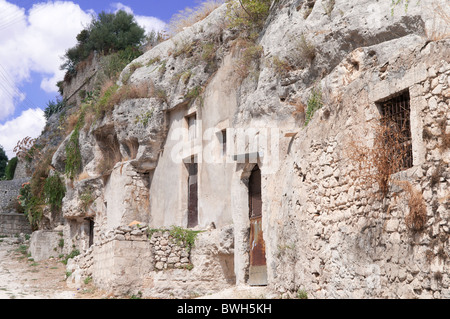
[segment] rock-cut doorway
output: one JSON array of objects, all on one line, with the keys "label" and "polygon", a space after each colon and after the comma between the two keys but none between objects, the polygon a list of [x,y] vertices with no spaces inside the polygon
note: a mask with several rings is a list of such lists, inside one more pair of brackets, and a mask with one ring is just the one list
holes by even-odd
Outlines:
[{"label": "rock-cut doorway", "polygon": [[263,237],[262,218],[263,214],[262,210],[261,181],[261,170],[257,164],[252,171],[249,180],[249,208],[250,228],[250,232],[249,245],[250,243],[249,259],[250,259],[248,284],[252,286],[267,286],[267,268],[265,242]]}]

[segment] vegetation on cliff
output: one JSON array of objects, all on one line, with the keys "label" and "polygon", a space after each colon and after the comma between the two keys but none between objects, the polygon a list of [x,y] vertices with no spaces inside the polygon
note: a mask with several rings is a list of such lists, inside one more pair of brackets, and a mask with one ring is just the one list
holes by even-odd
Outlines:
[{"label": "vegetation on cliff", "polygon": [[79,33],[76,38],[78,42],[73,48],[68,49],[64,57],[65,61],[61,66],[61,70],[66,70],[69,77],[75,75],[89,57],[95,52],[102,54],[109,54],[129,49],[133,49],[137,52],[139,46],[145,38],[145,30],[136,23],[134,16],[123,11],[119,11],[116,13],[109,13],[101,12],[97,18],[93,19],[90,25]]}]

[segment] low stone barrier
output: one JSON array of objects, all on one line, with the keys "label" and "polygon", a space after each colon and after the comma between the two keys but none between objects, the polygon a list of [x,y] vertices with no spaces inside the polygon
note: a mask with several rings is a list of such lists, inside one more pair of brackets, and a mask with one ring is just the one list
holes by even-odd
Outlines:
[{"label": "low stone barrier", "polygon": [[157,298],[166,298],[174,295],[182,297],[189,297],[211,293],[227,288],[235,284],[233,261],[232,229],[207,231],[198,234],[194,247],[188,247],[177,238],[172,237],[170,230],[149,230],[146,224],[138,224],[131,226],[121,226],[107,233],[102,233],[92,247],[80,255],[68,261],[66,270],[71,275],[66,279],[69,286],[75,288],[81,288],[85,278],[91,277],[96,287],[119,296],[140,295],[144,297]]},{"label": "low stone barrier", "polygon": [[32,230],[30,225],[25,215],[23,214],[4,213],[0,213],[0,236],[14,236],[20,234],[31,234]]}]

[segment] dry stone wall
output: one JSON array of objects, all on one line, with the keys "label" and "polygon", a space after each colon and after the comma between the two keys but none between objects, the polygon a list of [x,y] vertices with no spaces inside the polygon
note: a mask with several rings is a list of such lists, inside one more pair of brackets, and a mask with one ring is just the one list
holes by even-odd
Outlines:
[{"label": "dry stone wall", "polygon": [[188,268],[190,264],[189,255],[190,255],[189,248],[183,243],[178,241],[171,236],[169,231],[157,231],[151,236],[150,242],[153,247],[153,252],[155,260],[155,264],[154,268],[157,270],[162,270],[174,268]]}]

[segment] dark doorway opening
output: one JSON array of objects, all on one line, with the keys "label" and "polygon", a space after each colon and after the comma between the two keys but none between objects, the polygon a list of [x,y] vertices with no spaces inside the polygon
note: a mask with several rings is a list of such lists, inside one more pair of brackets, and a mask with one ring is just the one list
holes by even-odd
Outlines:
[{"label": "dark doorway opening", "polygon": [[188,182],[188,223],[187,228],[193,228],[198,225],[198,164],[192,162],[186,165],[189,173]]},{"label": "dark doorway opening", "polygon": [[89,247],[91,247],[94,243],[94,224],[95,224],[93,219],[90,219],[88,220],[89,224]]}]

